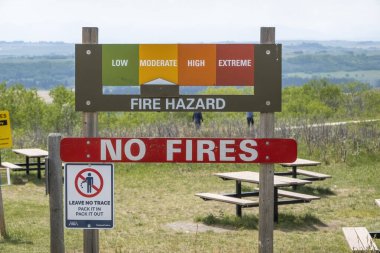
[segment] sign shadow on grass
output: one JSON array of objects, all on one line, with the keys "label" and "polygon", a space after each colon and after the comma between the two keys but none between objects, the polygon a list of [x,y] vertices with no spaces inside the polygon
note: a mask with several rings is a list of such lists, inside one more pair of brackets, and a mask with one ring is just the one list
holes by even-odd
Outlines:
[{"label": "sign shadow on grass", "polygon": [[[194,220],[197,222],[201,222],[209,226],[213,226],[225,228],[230,229],[242,229],[257,230],[258,228],[259,219],[257,215],[253,214],[244,214],[241,218],[234,215],[230,215],[222,214],[218,216],[209,213],[206,217],[198,217]],[[314,215],[309,213],[302,215],[293,214],[279,213],[279,223],[277,224],[275,223],[277,229],[290,231],[289,230],[315,231],[319,229],[319,227],[326,227],[327,225],[321,221],[318,217]]]},{"label": "sign shadow on grass", "polygon": [[11,184],[16,185],[24,185],[28,183],[31,183],[39,187],[44,187],[45,185],[45,178],[39,179],[38,179],[36,174],[32,173],[28,175],[22,174],[24,175],[20,175],[19,173],[15,173],[17,174],[11,175]]},{"label": "sign shadow on grass", "polygon": [[309,213],[304,214],[300,214],[280,213],[279,216],[279,222],[280,223],[276,224],[276,229],[278,229],[284,231],[300,230],[303,231],[315,231],[319,230],[320,227],[327,227],[327,224],[323,223],[318,217],[313,214]]},{"label": "sign shadow on grass", "polygon": [[328,187],[323,187],[319,186],[315,187],[313,186],[304,185],[302,186],[297,188],[297,192],[305,194],[318,196],[320,197],[331,196],[336,195],[336,193]]},{"label": "sign shadow on grass", "polygon": [[244,215],[241,217],[239,217],[235,215],[227,215],[223,213],[219,214],[221,215],[208,214],[207,216],[203,217],[198,217],[194,220],[197,222],[201,222],[209,226],[215,226],[230,229],[258,229],[258,218],[256,215],[250,214]]},{"label": "sign shadow on grass", "polygon": [[7,234],[3,239],[3,240],[0,244],[4,244],[21,245],[19,244],[26,245],[31,245],[34,243],[31,241],[23,240],[17,237],[12,237],[12,236]]}]

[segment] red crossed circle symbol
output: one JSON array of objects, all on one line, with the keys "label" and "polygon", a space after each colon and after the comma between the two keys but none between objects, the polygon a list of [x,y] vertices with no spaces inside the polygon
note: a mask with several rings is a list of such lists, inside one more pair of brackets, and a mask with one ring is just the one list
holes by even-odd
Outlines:
[{"label": "red crossed circle symbol", "polygon": [[[87,168],[80,171],[75,178],[75,187],[78,193],[82,196],[89,198],[96,196],[102,191],[103,185],[103,178],[102,176],[97,170],[89,168]],[[82,175],[87,172],[92,172],[96,174],[99,178],[100,183],[99,187],[93,184],[91,186],[95,191],[94,193],[90,193],[90,194],[82,192],[82,191],[79,187],[79,182],[81,182],[86,181],[86,177]]]}]

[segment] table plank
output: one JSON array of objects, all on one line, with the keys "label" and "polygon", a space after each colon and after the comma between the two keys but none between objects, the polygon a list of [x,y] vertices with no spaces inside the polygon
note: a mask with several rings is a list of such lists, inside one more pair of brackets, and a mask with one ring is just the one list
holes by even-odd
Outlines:
[{"label": "table plank", "polygon": [[[238,181],[254,183],[259,184],[259,174],[258,172],[246,171],[243,171],[239,172],[217,173],[213,174],[224,179],[236,180]],[[274,186],[277,187],[289,186],[294,185],[298,185],[311,184],[311,182],[306,180],[299,179],[286,177],[278,176],[274,176]]]},{"label": "table plank", "polygon": [[297,157],[296,161],[295,161],[291,163],[280,163],[281,166],[285,167],[304,166],[316,166],[321,164],[321,162],[304,159],[298,158]]},{"label": "table plank", "polygon": [[219,194],[211,193],[197,193],[195,195],[204,199],[213,200],[224,202],[228,203],[235,204],[243,206],[248,207],[258,206],[259,205],[258,201],[256,201],[245,199],[232,197]]},{"label": "table plank", "polygon": [[307,201],[317,200],[321,198],[320,197],[306,194],[303,194],[295,192],[280,190],[278,190],[278,195],[280,196],[287,197],[291,198],[300,199]]},{"label": "table plank", "polygon": [[278,183],[285,186],[290,185],[299,185],[310,184],[313,182],[301,179],[288,177],[278,176],[274,176],[274,180],[280,182]]},{"label": "table plank", "polygon": [[374,243],[368,231],[365,227],[343,227],[342,229],[349,247],[355,252],[356,251],[374,251],[378,250],[377,246]]},{"label": "table plank", "polygon": [[224,179],[239,180],[244,179],[245,182],[259,183],[259,173],[255,172],[247,171],[242,171],[240,172],[218,173],[213,174]]},{"label": "table plank", "polygon": [[13,149],[12,151],[15,153],[29,157],[44,157],[48,156],[48,151],[47,151],[40,149]]},{"label": "table plank", "polygon": [[15,169],[22,169],[22,167],[12,163],[7,162],[3,162],[0,164],[0,168],[4,168]]}]

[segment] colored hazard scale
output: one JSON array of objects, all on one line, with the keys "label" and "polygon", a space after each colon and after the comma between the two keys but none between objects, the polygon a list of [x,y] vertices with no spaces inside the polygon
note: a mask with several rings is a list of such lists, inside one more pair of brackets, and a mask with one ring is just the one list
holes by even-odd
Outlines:
[{"label": "colored hazard scale", "polygon": [[102,82],[104,86],[127,86],[142,85],[150,83],[160,79],[172,84],[184,86],[254,86],[254,49],[255,45],[251,44],[139,44],[104,44],[102,47]]}]

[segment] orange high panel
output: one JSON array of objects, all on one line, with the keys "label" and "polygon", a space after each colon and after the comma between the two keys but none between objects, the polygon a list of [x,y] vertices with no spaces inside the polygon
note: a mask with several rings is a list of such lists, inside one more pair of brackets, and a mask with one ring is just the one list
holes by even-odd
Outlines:
[{"label": "orange high panel", "polygon": [[179,44],[178,47],[178,58],[179,64],[178,74],[179,84],[187,86],[211,86],[216,84],[216,44]]},{"label": "orange high panel", "polygon": [[153,81],[157,79],[163,79],[172,83],[177,84],[178,82],[178,46],[175,44],[140,44],[139,49],[139,83],[144,84]]}]

